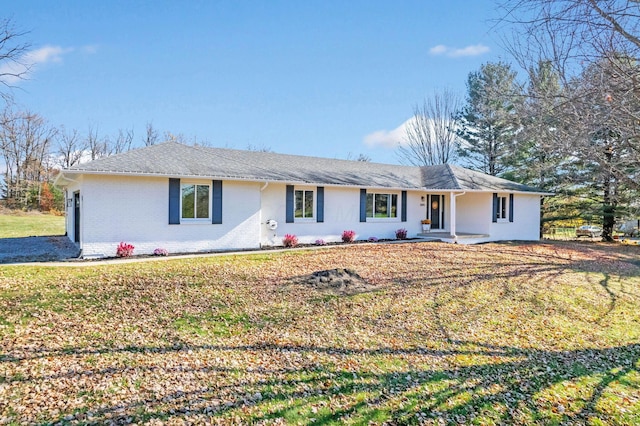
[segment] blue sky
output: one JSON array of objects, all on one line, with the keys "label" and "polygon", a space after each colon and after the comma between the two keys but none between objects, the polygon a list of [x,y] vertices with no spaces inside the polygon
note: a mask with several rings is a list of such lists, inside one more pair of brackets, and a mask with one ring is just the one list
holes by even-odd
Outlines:
[{"label": "blue sky", "polygon": [[30,31],[23,40],[30,42],[32,51],[26,59],[34,64],[28,81],[15,82],[14,98],[22,107],[42,115],[53,124],[86,133],[90,126],[98,127],[100,134],[114,136],[119,129],[135,129],[135,143],[140,144],[147,122],[152,122],[155,128],[222,147],[244,149],[249,146],[270,148],[274,152],[340,158],[365,154],[377,162],[398,163],[394,142],[402,134],[398,129],[412,114],[413,106],[435,91],[447,87],[464,95],[467,75],[485,62],[506,59],[488,20],[497,17],[493,1],[207,1],[21,1],[3,3],[1,17],[10,18],[19,29]]}]

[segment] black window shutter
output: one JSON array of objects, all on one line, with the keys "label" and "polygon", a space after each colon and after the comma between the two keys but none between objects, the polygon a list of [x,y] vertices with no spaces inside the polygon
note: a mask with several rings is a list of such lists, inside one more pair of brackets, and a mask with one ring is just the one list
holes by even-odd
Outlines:
[{"label": "black window shutter", "polygon": [[445,195],[442,195],[441,198],[440,207],[441,205],[441,215],[440,228],[443,229],[445,228]]},{"label": "black window shutter", "polygon": [[169,178],[169,224],[180,224],[180,179]]},{"label": "black window shutter", "polygon": [[218,180],[212,180],[212,224],[222,224],[222,181]]},{"label": "black window shutter", "polygon": [[286,223],[294,223],[294,185],[287,185],[286,188]]},{"label": "black window shutter", "polygon": [[493,209],[492,222],[497,222],[498,208],[498,195],[497,193],[493,193]]},{"label": "black window shutter", "polygon": [[509,222],[513,222],[514,220],[513,210],[514,204],[514,194],[509,194]]},{"label": "black window shutter", "polygon": [[360,192],[360,222],[366,222],[366,207],[367,196],[366,189],[361,189]]},{"label": "black window shutter", "polygon": [[407,219],[407,191],[402,191],[401,194],[401,210],[402,208],[401,215],[401,221],[406,223]]},{"label": "black window shutter", "polygon": [[317,198],[316,202],[317,204],[317,208],[316,221],[319,222],[324,222],[324,187],[317,187]]}]

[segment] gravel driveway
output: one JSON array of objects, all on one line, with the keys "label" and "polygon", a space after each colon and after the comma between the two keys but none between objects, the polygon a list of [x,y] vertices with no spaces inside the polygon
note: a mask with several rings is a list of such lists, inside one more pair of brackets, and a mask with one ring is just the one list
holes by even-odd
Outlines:
[{"label": "gravel driveway", "polygon": [[46,236],[44,237],[6,238],[0,240],[0,264],[5,263],[20,263],[29,262],[58,261],[78,257],[80,249],[65,236]]}]

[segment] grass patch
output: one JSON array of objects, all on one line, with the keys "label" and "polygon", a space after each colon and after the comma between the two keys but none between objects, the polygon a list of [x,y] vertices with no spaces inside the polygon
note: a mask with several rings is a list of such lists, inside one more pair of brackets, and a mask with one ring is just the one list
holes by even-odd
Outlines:
[{"label": "grass patch", "polygon": [[237,315],[230,312],[213,312],[209,311],[198,315],[189,314],[185,314],[173,321],[175,329],[187,334],[194,333],[200,336],[221,337],[228,337],[234,334],[240,334],[249,329],[251,325],[246,314]]},{"label": "grass patch", "polygon": [[[640,423],[640,271],[638,247],[595,243],[556,242],[537,244],[490,244],[471,246],[425,243],[339,247],[329,250],[172,260],[141,263],[58,268],[4,266],[0,268],[0,418],[9,423],[109,423],[142,422],[337,424],[590,424],[623,425]],[[375,292],[329,297],[295,278],[330,268],[351,268],[376,288]]]},{"label": "grass patch", "polygon": [[28,213],[18,212],[10,214],[6,214],[7,209],[2,211],[6,213],[0,214],[0,238],[18,238],[34,236],[55,236],[64,235],[65,231],[65,217],[39,213]]}]

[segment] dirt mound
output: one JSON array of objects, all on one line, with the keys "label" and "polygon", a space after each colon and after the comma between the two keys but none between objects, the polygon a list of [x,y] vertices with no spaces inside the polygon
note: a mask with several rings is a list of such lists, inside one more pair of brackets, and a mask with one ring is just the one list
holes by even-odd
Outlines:
[{"label": "dirt mound", "polygon": [[370,284],[355,271],[351,269],[344,269],[338,268],[336,269],[317,271],[311,274],[296,278],[297,283],[310,286],[320,291],[325,292],[342,295],[347,295],[361,293],[371,291],[377,288]]}]

